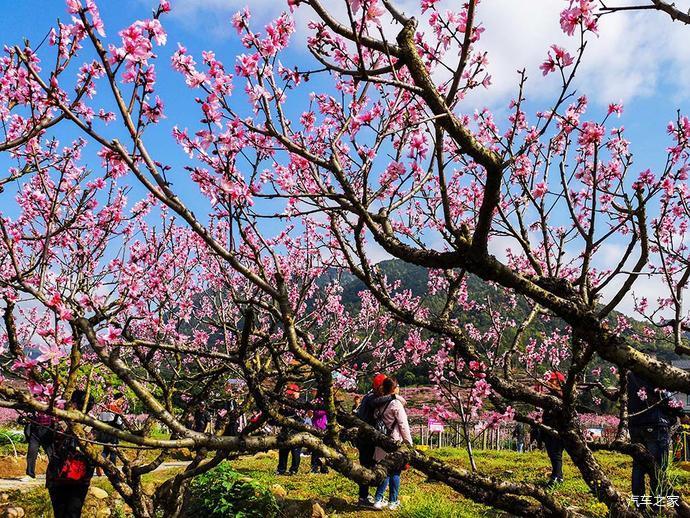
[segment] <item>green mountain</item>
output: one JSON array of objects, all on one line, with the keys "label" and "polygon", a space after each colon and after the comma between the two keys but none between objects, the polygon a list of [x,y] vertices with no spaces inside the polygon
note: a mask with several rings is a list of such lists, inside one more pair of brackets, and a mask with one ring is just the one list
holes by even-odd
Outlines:
[{"label": "green mountain", "polygon": [[[444,300],[441,295],[429,295],[428,290],[428,269],[407,263],[397,258],[377,263],[381,273],[386,276],[389,282],[400,281],[400,290],[409,289],[413,296],[423,297],[425,306],[434,311],[439,311],[442,307]],[[490,300],[493,308],[501,311],[503,316],[512,319],[518,324],[528,316],[529,304],[521,297],[515,305],[508,303],[509,295],[502,287],[484,281],[470,274],[467,278],[468,298],[482,304]],[[351,275],[341,276],[340,281],[343,286],[343,303],[356,310],[360,303],[359,293],[366,288],[363,282]],[[547,336],[567,325],[558,318],[541,318],[535,319],[528,329],[527,337]],[[481,330],[486,328],[490,323],[488,313],[482,309],[468,312],[456,313],[455,317],[462,323],[471,323]],[[422,365],[404,370],[398,373],[398,379],[405,384],[424,383],[428,380],[428,368]],[[654,351],[659,357],[669,361],[678,359],[671,344],[660,337],[651,344],[637,344],[642,348]],[[640,335],[645,325],[642,321],[627,317],[632,327],[626,334],[634,341],[634,335]],[[622,313],[612,312],[610,318],[613,328]],[[398,340],[402,341],[405,337],[399,336]]]}]

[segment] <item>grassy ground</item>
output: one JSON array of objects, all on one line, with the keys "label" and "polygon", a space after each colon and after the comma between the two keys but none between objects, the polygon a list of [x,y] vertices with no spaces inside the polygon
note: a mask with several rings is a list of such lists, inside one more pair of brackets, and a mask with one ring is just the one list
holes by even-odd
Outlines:
[{"label": "grassy ground", "polygon": [[[335,474],[323,475],[302,474],[296,477],[282,477],[274,475],[275,459],[267,454],[234,462],[236,469],[269,485],[278,483],[288,490],[288,499],[297,500],[313,498],[324,504],[327,512],[346,518],[382,516],[380,512],[361,510],[352,505],[356,498],[357,489],[355,484]],[[497,516],[496,511],[474,503],[461,497],[443,484],[427,482],[424,476],[414,471],[407,471],[402,474],[401,491],[402,508],[399,512],[387,514],[408,518],[425,518],[429,517],[448,518],[490,517]],[[521,454],[509,451],[477,451],[477,463],[480,471],[497,479],[541,483],[549,476],[550,465],[545,453],[538,451]],[[573,465],[566,456],[564,467],[565,483],[553,490],[553,494],[566,505],[576,508],[588,515],[596,517],[608,516],[607,509],[590,495],[588,488]],[[626,494],[630,494],[630,480],[631,462],[629,457],[617,454],[600,452],[597,457],[618,487]],[[465,451],[451,448],[436,450],[432,453],[455,465],[469,468]],[[670,474],[677,487],[690,493],[687,484],[690,480],[690,473],[676,466]]]},{"label": "grassy ground", "polygon": [[[379,516],[394,516],[404,518],[461,518],[498,516],[496,511],[474,503],[460,496],[442,484],[427,482],[421,474],[408,470],[402,474],[401,494],[402,509],[395,513],[362,510],[355,505],[357,488],[354,483],[332,472],[326,475],[312,475],[308,473],[309,458],[303,457],[300,474],[292,477],[274,475],[277,458],[273,452],[233,461],[234,468],[268,486],[281,485],[287,492],[283,513],[284,517],[297,518],[303,511],[306,502],[317,500],[331,517],[360,518]],[[544,452],[537,451],[523,454],[507,451],[486,450],[476,452],[477,463],[481,472],[499,479],[540,483],[548,477],[549,463]],[[606,508],[591,496],[586,485],[566,455],[564,467],[565,483],[553,490],[553,494],[565,505],[572,507],[589,516],[605,518],[608,514]],[[616,485],[626,494],[630,494],[630,480],[631,460],[626,456],[601,452],[596,455]],[[27,516],[51,517],[46,491],[41,489],[12,497],[27,510]],[[454,465],[468,467],[465,450],[442,449],[431,452]],[[676,465],[669,474],[682,493],[690,494],[690,473]],[[151,485],[164,479],[173,473],[154,473],[145,480]],[[115,499],[112,508],[115,516],[124,512]],[[104,479],[95,483],[110,493],[112,489]]]}]

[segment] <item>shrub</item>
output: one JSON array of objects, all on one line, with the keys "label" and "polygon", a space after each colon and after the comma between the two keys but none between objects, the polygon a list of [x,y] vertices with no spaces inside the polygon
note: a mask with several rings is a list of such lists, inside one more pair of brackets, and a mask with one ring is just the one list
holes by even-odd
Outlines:
[{"label": "shrub", "polygon": [[0,426],[0,445],[13,444],[21,443],[26,441],[23,431]]},{"label": "shrub", "polygon": [[268,489],[256,481],[233,470],[229,463],[224,462],[215,468],[195,478],[191,484],[188,499],[186,516],[203,516],[207,518],[276,518],[279,508],[274,496]]},{"label": "shrub", "polygon": [[0,426],[12,425],[16,424],[19,417],[19,413],[15,410],[10,408],[0,407]]}]

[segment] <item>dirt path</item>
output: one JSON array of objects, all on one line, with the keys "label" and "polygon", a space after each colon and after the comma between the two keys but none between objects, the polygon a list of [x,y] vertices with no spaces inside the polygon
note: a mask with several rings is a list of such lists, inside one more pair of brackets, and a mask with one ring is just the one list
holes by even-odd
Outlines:
[{"label": "dirt path", "polygon": [[[40,474],[34,479],[23,480],[21,477],[15,478],[0,478],[0,492],[9,491],[14,491],[18,490],[23,491],[28,491],[37,487],[43,487],[45,484],[45,474]],[[186,466],[190,462],[180,461],[163,462],[155,471],[159,471]],[[106,478],[105,476],[99,477],[94,475],[94,479],[102,479]]]}]

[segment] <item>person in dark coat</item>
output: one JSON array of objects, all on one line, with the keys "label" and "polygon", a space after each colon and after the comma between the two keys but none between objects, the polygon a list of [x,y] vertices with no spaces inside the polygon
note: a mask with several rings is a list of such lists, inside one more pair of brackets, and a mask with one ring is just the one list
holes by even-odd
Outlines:
[{"label": "person in dark coat", "polygon": [[[279,459],[276,474],[281,475],[293,475],[298,472],[301,460],[301,447],[279,448]],[[287,386],[285,393],[288,398],[296,400],[300,399],[300,390],[297,384],[292,383]],[[285,405],[280,408],[280,414],[284,417],[295,419],[298,417],[297,412],[294,408]],[[287,439],[289,435],[289,430],[282,426],[278,436],[283,440]],[[287,472],[288,456],[292,456],[290,469]]]},{"label": "person in dark coat", "polygon": [[513,431],[513,437],[516,441],[516,450],[519,454],[524,452],[525,436],[525,427],[523,423],[517,422]]},{"label": "person in dark coat", "polygon": [[[94,471],[94,464],[89,456],[82,451],[78,440],[64,424],[60,427],[56,426],[55,438],[46,473],[46,484],[50,497],[55,518],[80,518],[83,506]],[[66,408],[70,410],[83,410],[86,398],[86,392],[82,390],[75,390]]]},{"label": "person in dark coat", "polygon": [[543,449],[543,441],[541,431],[536,425],[531,425],[529,433],[529,442],[532,447],[539,449]]},{"label": "person in dark coat", "polygon": [[[377,374],[372,381],[372,390],[363,397],[355,413],[361,420],[368,424],[373,426],[375,421],[375,410],[395,398],[395,395],[384,396],[382,392],[382,386],[387,377],[383,374]],[[374,456],[375,450],[375,445],[370,441],[363,439],[357,441],[357,447],[359,455],[359,463],[364,467],[369,468],[373,468],[375,464]],[[369,495],[369,484],[359,484],[358,504],[367,506],[375,504]]]},{"label": "person in dark coat", "polygon": [[197,408],[194,413],[192,426],[193,430],[201,433],[205,433],[211,421],[211,414],[208,409],[205,403],[201,402]]},{"label": "person in dark coat", "polygon": [[[632,494],[634,502],[639,502],[639,498],[647,495],[645,477],[649,475],[651,493],[653,497],[666,494],[665,489],[665,473],[668,461],[670,441],[670,428],[676,422],[678,412],[668,404],[672,401],[671,394],[657,387],[647,379],[630,371],[627,378],[628,413],[629,417],[629,430],[631,441],[644,447],[653,459],[652,466],[637,456],[633,456],[632,479]],[[656,498],[652,498],[652,505],[656,509]]]},{"label": "person in dark coat", "polygon": [[[563,482],[563,458],[564,444],[561,438],[557,435],[552,435],[548,433],[543,433],[543,439],[544,445],[551,464],[552,471],[549,479],[547,482],[547,487],[552,487]],[[546,387],[553,393],[558,395],[562,395],[561,385],[565,380],[565,376],[561,373],[556,371],[551,373]],[[557,428],[559,416],[552,411],[547,409],[544,412],[542,420],[545,425],[551,428]]]},{"label": "person in dark coat", "polygon": [[26,475],[31,478],[36,478],[35,468],[40,447],[42,447],[49,458],[52,452],[54,436],[53,425],[53,418],[46,414],[39,412],[34,412],[23,418],[23,422],[25,422],[24,433],[28,446],[26,461]]}]

